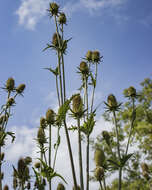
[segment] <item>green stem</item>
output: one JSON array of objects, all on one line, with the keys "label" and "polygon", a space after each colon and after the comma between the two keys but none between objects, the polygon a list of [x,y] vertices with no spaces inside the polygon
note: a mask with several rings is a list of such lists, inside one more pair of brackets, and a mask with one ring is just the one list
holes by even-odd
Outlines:
[{"label": "green stem", "polygon": [[[56,147],[55,154],[53,164],[53,170],[55,167],[56,160],[58,148],[59,146],[57,142]],[[58,125],[57,137],[57,141],[59,137],[59,132],[60,128]]]},{"label": "green stem", "polygon": [[86,190],[89,190],[89,134],[87,137],[87,141],[86,154],[87,154],[86,157],[86,178],[87,182],[86,186]]},{"label": "green stem", "polygon": [[[2,181],[1,176],[2,172],[1,174],[1,169],[2,161],[0,159],[0,190],[2,190]],[[1,145],[0,147],[0,156],[1,154]]]},{"label": "green stem", "polygon": [[[51,145],[52,147],[51,140],[51,125],[49,125],[49,167],[51,167]],[[53,189],[51,187],[51,179],[49,182],[49,190]]]},{"label": "green stem", "polygon": [[77,119],[78,131],[78,148],[79,162],[80,177],[80,180],[81,190],[84,190],[83,173],[83,169],[82,158],[82,151],[81,142],[81,138],[80,123],[80,118]]},{"label": "green stem", "polygon": [[58,99],[59,107],[61,106],[59,93],[58,80],[57,75],[56,78],[56,85],[57,95]]},{"label": "green stem", "polygon": [[135,103],[134,105],[135,101],[133,97],[132,100],[133,107],[132,105],[133,112],[132,110],[132,116],[130,128],[128,140],[125,154],[127,155],[129,147],[131,137],[132,133],[132,131],[134,123],[134,118],[133,114],[135,110]]},{"label": "green stem", "polygon": [[121,190],[122,182],[121,184],[122,174],[122,168],[120,166],[119,171],[119,183],[118,190]]},{"label": "green stem", "polygon": [[106,181],[104,176],[103,179],[104,190],[107,190],[106,185]]},{"label": "green stem", "polygon": [[101,190],[103,190],[103,188],[101,180],[99,180],[99,182]]}]

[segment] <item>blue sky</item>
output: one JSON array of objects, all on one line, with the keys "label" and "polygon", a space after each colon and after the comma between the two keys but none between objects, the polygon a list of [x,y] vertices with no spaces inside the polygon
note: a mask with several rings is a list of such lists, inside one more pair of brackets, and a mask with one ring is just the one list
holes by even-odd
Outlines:
[{"label": "blue sky", "polygon": [[[79,88],[80,82],[79,78],[76,73],[76,68],[88,50],[99,50],[104,58],[103,62],[99,69],[97,93],[101,96],[100,100],[104,101],[109,93],[114,93],[120,100],[122,97],[122,90],[132,85],[140,89],[139,83],[145,78],[152,76],[152,68],[151,64],[152,56],[152,4],[151,0],[80,0],[76,1],[72,0],[57,0],[68,16],[68,24],[65,30],[65,36],[72,39],[69,43],[68,53],[66,57],[66,68],[67,90],[69,94]],[[49,0],[24,0],[20,1],[4,0],[0,2],[0,21],[1,25],[0,46],[0,86],[3,86],[8,77],[14,77],[16,84],[25,83],[26,87],[24,98],[19,97],[14,111],[14,115],[9,124],[11,126],[26,126],[31,129],[38,126],[38,118],[45,113],[48,107],[55,107],[55,86],[53,76],[42,68],[56,65],[55,53],[50,51],[42,52],[43,49],[50,40],[55,30],[53,22],[49,19],[46,10],[48,8]],[[4,93],[1,90],[0,96],[3,96],[1,99],[4,100]]]}]

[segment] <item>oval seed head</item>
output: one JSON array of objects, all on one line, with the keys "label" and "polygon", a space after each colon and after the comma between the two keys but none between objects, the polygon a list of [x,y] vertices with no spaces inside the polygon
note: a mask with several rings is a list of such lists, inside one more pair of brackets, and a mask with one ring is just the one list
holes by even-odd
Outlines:
[{"label": "oval seed head", "polygon": [[40,128],[41,126],[44,130],[46,126],[46,119],[43,117],[41,117],[40,120]]},{"label": "oval seed head", "polygon": [[142,163],[141,165],[142,171],[144,171],[148,173],[149,171],[148,165],[146,163]]},{"label": "oval seed head", "polygon": [[28,165],[32,162],[32,158],[28,156],[23,160],[25,160],[25,164]]},{"label": "oval seed head", "polygon": [[[54,33],[52,39],[52,43],[55,47],[59,47],[58,38],[57,33]],[[59,34],[59,40],[61,40],[61,36]]]},{"label": "oval seed head", "polygon": [[0,155],[0,160],[3,161],[4,159],[5,153],[3,151]]},{"label": "oval seed head", "polygon": [[18,172],[20,177],[22,177],[23,174],[25,170],[26,164],[25,165],[25,160],[22,158],[21,157],[18,161]]},{"label": "oval seed head", "polygon": [[100,52],[98,51],[93,51],[92,54],[92,61],[98,63],[100,60]]},{"label": "oval seed head", "polygon": [[5,185],[3,189],[4,190],[9,190],[9,189],[8,185]]},{"label": "oval seed head", "polygon": [[132,86],[131,85],[128,89],[128,96],[132,97],[136,97],[136,89]]},{"label": "oval seed head", "polygon": [[46,120],[48,124],[54,124],[55,120],[55,114],[53,110],[52,109],[48,109],[46,113]]},{"label": "oval seed head", "polygon": [[90,62],[92,61],[92,51],[89,50],[86,55],[86,60]]},{"label": "oval seed head", "polygon": [[6,82],[6,88],[8,92],[9,90],[9,92],[14,90],[15,84],[15,82],[13,78],[8,78],[8,80]]},{"label": "oval seed head", "polygon": [[89,70],[88,65],[86,62],[82,61],[80,64],[80,68],[79,68],[82,74],[88,74]]},{"label": "oval seed head", "polygon": [[102,167],[98,167],[95,169],[95,173],[94,174],[97,180],[100,181],[103,179],[104,175],[104,169]]},{"label": "oval seed head", "polygon": [[80,113],[81,114],[83,110],[83,106],[82,99],[79,93],[78,95],[74,96],[72,100],[73,106],[73,112],[77,114],[78,113]]},{"label": "oval seed head", "polygon": [[110,145],[110,136],[108,132],[109,131],[104,131],[103,130],[102,135],[108,145]]},{"label": "oval seed head", "polygon": [[39,144],[43,144],[46,143],[45,133],[43,129],[40,127],[37,134],[37,139]]},{"label": "oval seed head", "polygon": [[50,3],[50,9],[49,10],[52,16],[57,16],[59,11],[59,7],[58,4],[54,3],[56,2],[51,2],[53,3]]},{"label": "oval seed head", "polygon": [[34,166],[35,168],[39,169],[41,165],[41,163],[40,162],[36,162]]},{"label": "oval seed head", "polygon": [[75,187],[77,188],[73,187],[73,190],[81,190],[80,186]]},{"label": "oval seed head", "polygon": [[17,178],[15,176],[13,179],[13,187],[15,190],[18,186]]},{"label": "oval seed head", "polygon": [[61,183],[59,183],[57,187],[57,190],[65,190],[65,188],[63,184]]},{"label": "oval seed head", "polygon": [[27,188],[28,189],[32,188],[31,187],[30,181],[29,183],[28,181]]},{"label": "oval seed head", "polygon": [[99,149],[96,149],[94,154],[94,158],[96,166],[103,166],[104,165],[105,157],[103,150]]},{"label": "oval seed head", "polygon": [[9,107],[13,105],[14,103],[15,105],[15,101],[14,98],[9,98],[7,102],[7,106]]},{"label": "oval seed head", "polygon": [[66,20],[67,21],[65,13],[61,13],[58,19],[59,24],[66,24]]},{"label": "oval seed head", "polygon": [[22,94],[26,86],[25,84],[21,84],[16,88],[16,92],[19,94]]},{"label": "oval seed head", "polygon": [[108,104],[111,109],[115,109],[118,105],[117,101],[114,95],[112,94],[110,94],[107,99]]}]

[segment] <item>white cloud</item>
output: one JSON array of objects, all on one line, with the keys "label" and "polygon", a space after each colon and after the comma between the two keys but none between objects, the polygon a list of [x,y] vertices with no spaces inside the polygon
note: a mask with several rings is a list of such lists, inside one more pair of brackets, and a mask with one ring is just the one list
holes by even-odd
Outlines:
[{"label": "white cloud", "polygon": [[[16,13],[18,15],[19,19],[19,24],[24,26],[28,29],[32,30],[34,29],[36,25],[43,16],[46,15],[46,9],[48,8],[49,0],[22,0],[21,4]],[[123,4],[127,0],[86,0],[72,1],[68,0],[63,7],[63,9],[62,10],[67,13],[68,16],[71,16],[72,13],[79,11],[88,10],[90,14],[95,14],[95,11],[102,9],[103,10],[107,9],[111,9],[119,6]]]}]

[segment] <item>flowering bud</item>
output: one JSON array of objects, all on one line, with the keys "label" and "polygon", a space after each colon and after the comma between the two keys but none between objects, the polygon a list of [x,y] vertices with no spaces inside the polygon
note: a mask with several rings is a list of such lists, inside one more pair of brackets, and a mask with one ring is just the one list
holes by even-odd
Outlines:
[{"label": "flowering bud", "polygon": [[63,184],[59,183],[57,187],[57,190],[65,190],[65,188]]},{"label": "flowering bud", "polygon": [[15,103],[14,98],[9,98],[7,102],[7,106],[9,107],[13,105]]},{"label": "flowering bud", "polygon": [[16,88],[16,92],[19,94],[22,94],[26,86],[24,85],[26,84],[21,84]]},{"label": "flowering bud", "polygon": [[111,109],[115,109],[118,105],[117,101],[114,95],[112,94],[110,94],[107,99],[108,104]]},{"label": "flowering bud", "polygon": [[136,89],[132,86],[131,85],[128,89],[128,96],[132,97],[136,97]]},{"label": "flowering bud", "polygon": [[86,60],[90,62],[92,61],[92,51],[88,51],[86,55]]},{"label": "flowering bud", "polygon": [[5,185],[3,189],[4,190],[9,190],[9,189],[8,185]]},{"label": "flowering bud", "polygon": [[46,120],[48,124],[54,124],[55,120],[55,114],[53,110],[52,109],[48,109],[46,113]]},{"label": "flowering bud", "polygon": [[99,62],[100,60],[100,52],[99,51],[96,51],[92,52],[92,61],[95,62]]},{"label": "flowering bud", "polygon": [[9,90],[9,92],[14,90],[15,82],[13,78],[8,78],[8,80],[6,82],[6,88],[8,92]]},{"label": "flowering bud", "polygon": [[23,160],[25,160],[25,164],[28,165],[32,162],[32,158],[28,156]]},{"label": "flowering bud", "polygon": [[40,127],[37,134],[37,139],[39,144],[44,144],[46,141],[45,134],[44,130]]},{"label": "flowering bud", "polygon": [[103,166],[105,160],[105,156],[103,150],[99,149],[97,149],[95,150],[94,159],[97,167],[98,166]]},{"label": "flowering bud", "polygon": [[63,13],[61,13],[58,19],[59,24],[66,24],[66,15]]},{"label": "flowering bud", "polygon": [[77,114],[78,113],[82,113],[83,109],[82,99],[81,98],[80,94],[79,94],[75,96],[74,96],[72,100],[73,102],[73,112]]},{"label": "flowering bud", "polygon": [[0,160],[3,161],[4,159],[5,153],[3,151],[0,155]]},{"label": "flowering bud", "polygon": [[55,16],[53,15],[57,16],[58,15],[59,7],[56,3],[52,2],[51,4],[50,2],[50,9],[49,10],[52,16]]},{"label": "flowering bud", "polygon": [[35,166],[35,168],[39,169],[41,165],[41,163],[40,162],[36,162],[34,166]]},{"label": "flowering bud", "polygon": [[98,167],[95,169],[95,173],[94,174],[97,180],[100,181],[101,181],[104,176],[104,169],[102,167]]},{"label": "flowering bud", "polygon": [[88,66],[86,62],[82,61],[80,64],[80,68],[79,68],[83,75],[84,74],[88,74],[89,70]]},{"label": "flowering bud", "polygon": [[110,136],[108,132],[109,131],[104,131],[103,130],[102,135],[108,145],[110,145]]}]

